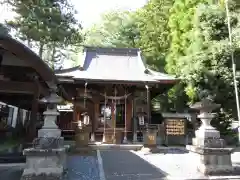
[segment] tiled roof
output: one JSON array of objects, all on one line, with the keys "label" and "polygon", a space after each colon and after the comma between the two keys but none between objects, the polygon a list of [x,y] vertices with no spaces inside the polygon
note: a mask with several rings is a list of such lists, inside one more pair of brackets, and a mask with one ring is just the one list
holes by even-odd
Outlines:
[{"label": "tiled roof", "polygon": [[84,51],[84,56],[85,56],[82,68],[80,66],[72,68],[56,71],[56,75],[59,77],[72,77],[73,79],[86,80],[93,80],[114,81],[120,81],[143,82],[147,82],[170,81],[175,81],[176,79],[169,75],[151,70],[147,68],[141,56],[139,49],[111,48],[104,48],[86,47]]}]

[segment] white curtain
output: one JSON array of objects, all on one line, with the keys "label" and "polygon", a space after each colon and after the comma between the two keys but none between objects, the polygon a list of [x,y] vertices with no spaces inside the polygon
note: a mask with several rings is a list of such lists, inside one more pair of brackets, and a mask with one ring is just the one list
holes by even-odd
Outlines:
[{"label": "white curtain", "polygon": [[18,109],[19,108],[15,107],[13,109],[12,124],[12,127],[15,128],[16,126],[17,121]]},{"label": "white curtain", "polygon": [[23,108],[22,113],[22,124],[24,125],[26,120],[27,110],[24,110]]},{"label": "white curtain", "polygon": [[9,107],[9,112],[8,116],[7,125],[11,126],[12,124],[13,110],[15,110],[11,107]]}]

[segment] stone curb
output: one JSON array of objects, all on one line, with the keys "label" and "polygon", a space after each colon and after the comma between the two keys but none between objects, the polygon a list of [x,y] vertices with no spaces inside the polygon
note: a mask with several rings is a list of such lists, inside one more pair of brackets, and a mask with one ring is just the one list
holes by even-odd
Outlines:
[{"label": "stone curb", "polygon": [[136,145],[128,144],[124,145],[112,144],[103,144],[99,145],[89,145],[87,146],[95,150],[139,150],[144,146],[140,144],[139,145],[135,144]]},{"label": "stone curb", "polygon": [[199,178],[191,178],[185,177],[187,178],[175,177],[170,177],[168,176],[164,179],[167,180],[239,180],[240,178],[240,176],[228,176],[216,177],[218,176],[213,177],[209,177],[203,178],[205,177]]},{"label": "stone curb", "polygon": [[227,180],[225,179],[230,180],[234,180],[238,179],[239,180],[240,178],[239,174],[238,176],[220,176],[222,177],[217,176],[213,176],[208,178],[210,180]]},{"label": "stone curb", "polygon": [[26,164],[27,163],[2,163],[1,165],[0,163],[0,167],[23,167],[24,168]]}]

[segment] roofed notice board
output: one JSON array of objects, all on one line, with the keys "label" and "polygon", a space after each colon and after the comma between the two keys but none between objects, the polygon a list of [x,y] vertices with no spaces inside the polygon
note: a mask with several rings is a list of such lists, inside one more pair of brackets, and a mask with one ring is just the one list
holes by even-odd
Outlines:
[{"label": "roofed notice board", "polygon": [[175,118],[177,119],[165,119],[165,125],[166,123],[165,129],[166,127],[166,133],[167,135],[171,135],[176,136],[185,135],[185,119],[179,119]]}]

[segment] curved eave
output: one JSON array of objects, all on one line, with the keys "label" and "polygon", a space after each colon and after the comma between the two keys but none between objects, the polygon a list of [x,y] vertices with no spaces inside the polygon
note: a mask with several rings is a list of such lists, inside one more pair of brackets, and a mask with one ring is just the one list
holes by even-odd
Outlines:
[{"label": "curved eave", "polygon": [[53,72],[57,75],[61,75],[60,74],[72,72],[78,70],[82,70],[84,69],[80,66],[75,66],[75,67],[63,69],[56,70]]},{"label": "curved eave", "polygon": [[36,71],[43,79],[46,82],[52,82],[56,81],[54,72],[52,70],[39,56],[26,46],[25,45],[9,36],[4,35],[0,35],[0,46],[9,51],[15,55],[22,59],[31,65]]},{"label": "curved eave", "polygon": [[[48,87],[49,87],[50,84],[49,83],[59,84],[59,82],[54,72],[38,55],[26,46],[20,42],[8,35],[1,35],[0,33],[0,47],[10,52],[18,57],[23,60],[27,62],[39,75],[45,82]],[[67,99],[69,98],[64,89],[60,86],[59,88],[65,99]]]},{"label": "curved eave", "polygon": [[116,80],[111,80],[93,79],[76,78],[75,78],[71,76],[57,76],[59,81],[62,83],[75,83],[79,82],[84,81],[95,83],[99,83],[103,84],[106,83],[123,84],[170,84],[174,85],[179,81],[177,80],[172,80],[174,79],[169,80],[163,79],[165,80],[148,81],[132,81]]}]

